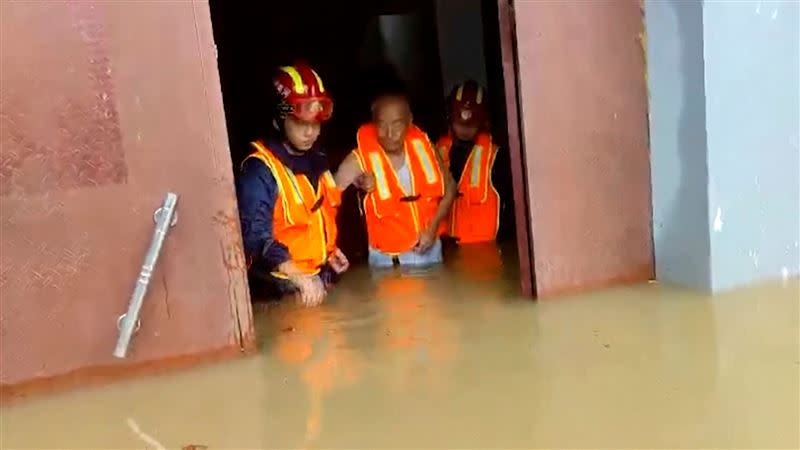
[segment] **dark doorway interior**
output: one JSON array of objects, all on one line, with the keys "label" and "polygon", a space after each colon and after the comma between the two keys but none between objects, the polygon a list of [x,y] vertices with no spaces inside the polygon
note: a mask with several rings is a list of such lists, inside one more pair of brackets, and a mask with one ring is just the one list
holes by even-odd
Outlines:
[{"label": "dark doorway interior", "polygon": [[[411,96],[416,123],[428,132],[433,141],[446,131],[444,98],[454,78],[461,76],[457,68],[448,73],[450,80],[443,80],[442,66],[479,65],[489,93],[495,138],[507,153],[507,134],[503,78],[496,2],[492,0],[404,0],[342,1],[304,0],[292,2],[236,2],[211,0],[211,9],[232,158],[235,169],[249,152],[249,142],[263,135],[269,125],[266,121],[271,76],[277,66],[301,58],[309,62],[319,73],[335,100],[334,117],[324,128],[322,136],[333,169],[355,147],[355,130],[369,118],[369,101],[389,70],[403,80]],[[354,193],[348,191],[340,218],[341,247],[352,261],[362,261],[366,254],[366,235]],[[507,205],[501,219],[501,240],[514,240],[514,211],[511,202],[511,183],[510,166],[499,167],[507,181]],[[457,40],[445,49],[440,44],[460,35],[474,38],[478,35],[477,51],[460,47]],[[472,8],[472,21],[461,20],[458,14],[467,14],[467,4]]]}]

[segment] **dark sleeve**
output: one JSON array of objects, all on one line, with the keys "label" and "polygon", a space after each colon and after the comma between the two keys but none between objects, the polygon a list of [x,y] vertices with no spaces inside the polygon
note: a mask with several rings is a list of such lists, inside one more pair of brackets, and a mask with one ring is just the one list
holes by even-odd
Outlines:
[{"label": "dark sleeve", "polygon": [[507,157],[507,154],[504,148],[499,148],[492,168],[492,183],[500,196],[501,200],[501,204],[507,204],[510,200],[507,195],[511,184],[510,164]]},{"label": "dark sleeve", "polygon": [[254,261],[258,261],[267,270],[273,270],[282,263],[290,260],[289,251],[285,245],[274,239],[273,234],[273,214],[278,192],[277,182],[267,167],[259,159],[251,158],[244,163],[243,171],[237,182],[237,194],[245,254]]},{"label": "dark sleeve", "polygon": [[500,222],[498,235],[503,236],[508,232],[509,222],[513,220],[513,209],[511,206],[513,201],[513,197],[510,161],[506,149],[501,147],[498,151],[492,170],[492,183],[497,191],[500,198]]}]

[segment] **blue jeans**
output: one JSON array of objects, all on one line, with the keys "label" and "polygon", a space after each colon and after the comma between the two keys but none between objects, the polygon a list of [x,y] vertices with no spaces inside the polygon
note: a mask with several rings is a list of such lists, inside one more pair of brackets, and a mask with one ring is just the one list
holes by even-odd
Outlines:
[{"label": "blue jeans", "polygon": [[437,239],[434,244],[426,253],[422,254],[417,253],[412,250],[395,256],[390,255],[373,248],[369,247],[368,263],[370,267],[383,268],[393,267],[396,259],[400,266],[428,266],[442,263],[442,247],[441,240]]}]

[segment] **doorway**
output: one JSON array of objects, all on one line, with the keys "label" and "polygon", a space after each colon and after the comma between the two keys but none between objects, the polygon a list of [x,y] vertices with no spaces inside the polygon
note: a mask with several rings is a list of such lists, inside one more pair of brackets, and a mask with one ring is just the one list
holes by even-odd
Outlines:
[{"label": "doorway", "polygon": [[[355,146],[355,130],[370,119],[369,105],[378,88],[389,78],[400,78],[409,94],[416,124],[426,131],[433,141],[447,132],[445,98],[456,84],[472,77],[488,89],[493,137],[505,154],[495,170],[500,172],[498,189],[503,199],[498,237],[502,247],[511,250],[505,258],[519,270],[520,285],[525,296],[533,295],[528,233],[527,202],[516,112],[516,84],[513,65],[502,64],[504,60],[513,61],[511,29],[499,21],[500,13],[497,0],[424,0],[327,2],[319,0],[306,0],[297,5],[227,2],[212,0],[210,6],[233,165],[236,169],[249,152],[249,142],[263,137],[269,125],[266,121],[271,76],[276,67],[299,58],[309,62],[320,75],[335,101],[335,113],[320,137],[334,170]],[[359,210],[356,192],[347,190],[339,217],[340,246],[352,263],[365,263],[367,251],[365,225]]]},{"label": "doorway", "polygon": [[[358,61],[352,48],[360,46],[370,18],[421,10],[427,54],[443,56],[438,44],[439,5],[452,2],[349,1],[346,8],[309,0],[300,4],[241,7],[212,2],[229,128],[225,126],[207,2],[1,2],[3,99],[4,188],[0,200],[4,214],[2,252],[3,319],[3,363],[14,361],[16,370],[3,373],[1,388],[89,371],[127,375],[156,361],[188,364],[189,359],[251,347],[254,341],[231,179],[227,133],[237,162],[259,128],[270,71],[283,56],[305,53],[337,92],[356,82],[338,74]],[[515,201],[516,235],[531,237],[530,270],[520,269],[523,283],[535,271],[538,298],[626,282],[647,280],[653,272],[646,89],[640,38],[643,26],[639,2],[545,2],[486,0],[482,14],[486,28],[496,22],[500,32],[501,77],[488,67],[499,60],[486,58],[489,90],[505,93],[510,157],[524,145],[524,164],[511,164]],[[153,214],[167,192],[180,193],[180,221],[166,243],[142,313],[143,329],[133,358],[124,365],[112,358],[110,349],[117,336],[116,321],[126,308],[132,282],[142,265],[140,248],[151,234]],[[349,102],[339,102],[337,119],[351,117],[351,127],[341,127],[343,139],[350,140],[361,108],[351,96],[353,115],[341,112]],[[441,100],[447,88],[440,74],[421,86],[431,88],[430,102]],[[57,76],[33,77],[44,64]],[[302,13],[304,24],[279,19]],[[330,30],[326,35],[303,33],[306,28]],[[492,75],[505,82],[505,89],[493,88]]]}]

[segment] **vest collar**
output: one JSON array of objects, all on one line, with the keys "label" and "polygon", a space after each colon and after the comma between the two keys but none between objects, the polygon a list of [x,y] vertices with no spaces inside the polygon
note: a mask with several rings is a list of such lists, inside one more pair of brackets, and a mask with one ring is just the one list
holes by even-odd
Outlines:
[{"label": "vest collar", "polygon": [[274,138],[270,138],[265,141],[265,145],[280,162],[295,173],[305,175],[315,181],[327,170],[327,159],[325,154],[321,152],[319,146],[316,144],[307,152],[297,155],[290,154],[282,140]]}]

